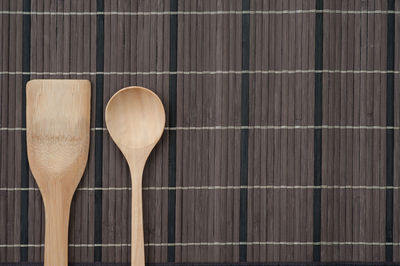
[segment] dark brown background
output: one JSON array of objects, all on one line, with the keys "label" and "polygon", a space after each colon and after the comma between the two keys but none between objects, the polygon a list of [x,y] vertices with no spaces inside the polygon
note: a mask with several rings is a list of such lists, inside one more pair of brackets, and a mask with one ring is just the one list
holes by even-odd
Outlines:
[{"label": "dark brown background", "polygon": [[[399,40],[400,34],[400,0],[170,0],[78,0],[68,1],[46,0],[0,0],[0,135],[0,262],[43,262],[44,218],[42,200],[33,177],[24,175],[24,84],[28,79],[43,78],[89,79],[92,83],[92,136],[88,165],[71,206],[69,262],[128,262],[130,258],[130,181],[127,164],[104,128],[101,114],[110,96],[126,85],[140,85],[155,91],[163,101],[167,117],[167,129],[148,161],[143,178],[144,226],[147,262],[178,262],[363,261],[400,261],[400,146]],[[393,189],[386,186],[391,171],[393,170]],[[386,219],[388,210],[393,210],[393,219]],[[314,98],[318,90],[322,91],[322,98]],[[171,42],[176,30],[178,43]],[[320,168],[322,187],[317,183]],[[392,224],[393,247],[389,238]],[[96,228],[101,230],[101,239],[96,234]],[[104,32],[99,26],[104,18]],[[394,77],[394,86],[387,82]],[[322,131],[322,141],[316,136]],[[317,120],[322,113],[322,123]]]}]

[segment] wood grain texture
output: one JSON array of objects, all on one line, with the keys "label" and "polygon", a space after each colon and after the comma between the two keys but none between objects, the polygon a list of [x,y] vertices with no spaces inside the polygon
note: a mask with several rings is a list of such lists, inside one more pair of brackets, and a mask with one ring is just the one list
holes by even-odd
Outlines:
[{"label": "wood grain texture", "polygon": [[46,214],[45,246],[44,265],[68,265],[68,230],[70,206],[73,195],[80,181],[86,165],[89,147],[90,117],[90,83],[86,81],[39,80],[31,80],[27,85],[27,144],[28,158],[32,172],[42,195]]},{"label": "wood grain texture", "polygon": [[160,138],[164,130],[165,122],[165,112],[161,100],[151,91],[142,87],[128,87],[119,91],[112,96],[106,107],[105,118],[107,128],[112,138],[126,158],[130,169],[132,186],[131,217],[131,265],[145,265],[143,225],[142,184],[143,170],[150,153]]},{"label": "wood grain texture", "polygon": [[[44,244],[45,217],[42,200],[33,176],[29,175],[29,191],[21,191],[21,137],[22,117],[23,87],[22,83],[23,21],[29,17],[31,22],[30,65],[27,75],[31,78],[57,78],[89,79],[92,84],[92,96],[102,87],[102,112],[111,96],[121,88],[134,85],[144,86],[155,92],[164,103],[168,127],[170,110],[169,87],[170,77],[177,76],[177,129],[167,129],[148,159],[143,175],[143,225],[146,263],[167,262],[168,245],[174,245],[175,262],[239,262],[239,218],[240,190],[228,186],[240,186],[240,144],[242,61],[242,0],[178,0],[177,59],[177,74],[170,74],[170,0],[78,0],[68,1],[46,0],[2,0],[0,7],[0,18],[0,262],[19,261],[24,249],[28,254],[27,262],[43,262],[44,248],[37,245],[20,248],[22,233],[26,230],[29,244]],[[323,125],[329,127],[322,129],[322,186],[365,186],[369,188],[322,188],[321,223],[322,236],[321,259],[325,261],[365,261],[376,262],[385,260],[386,191],[384,187],[386,175],[386,81],[388,27],[388,0],[323,0],[324,7],[323,20]],[[250,70],[257,73],[249,73],[249,114],[250,124],[248,146],[248,185],[293,186],[312,186],[314,173],[314,82],[316,0],[250,0],[249,50]],[[70,245],[68,252],[70,262],[94,262],[94,249],[102,250],[100,260],[104,263],[128,263],[130,259],[131,217],[129,167],[105,130],[95,129],[96,97],[91,98],[91,143],[88,164],[71,204],[71,213],[69,233]],[[313,188],[268,188],[248,189],[247,230],[247,261],[259,262],[284,261],[310,262],[313,258]],[[104,72],[96,73],[98,25],[97,4],[104,2]],[[168,188],[169,134],[176,134],[176,188]],[[172,189],[176,195],[174,232],[176,243],[168,243],[168,189]],[[394,126],[399,127],[398,117],[400,103],[398,95],[399,46],[395,45],[394,62]],[[101,244],[95,248],[95,196],[102,193],[101,210]],[[394,188],[393,213],[393,242],[399,243],[399,192]],[[398,187],[399,155],[398,148],[399,130],[394,129],[394,185]],[[95,156],[95,134],[102,134],[102,160]],[[398,43],[400,17],[395,13],[395,44]],[[23,2],[30,2],[30,9],[36,13],[22,15]],[[393,260],[399,262],[399,245],[393,245]],[[21,226],[21,216],[27,211],[29,227]],[[95,165],[102,167],[102,177],[95,176]],[[363,128],[338,129],[334,126],[367,126]],[[21,200],[26,193],[28,206],[21,209]],[[105,77],[102,84],[95,84],[98,75]],[[95,181],[100,178],[103,186],[95,189]],[[396,13],[400,10],[399,0],[394,0]],[[304,128],[287,128],[283,126],[299,126]],[[49,14],[39,12],[67,12]]]}]

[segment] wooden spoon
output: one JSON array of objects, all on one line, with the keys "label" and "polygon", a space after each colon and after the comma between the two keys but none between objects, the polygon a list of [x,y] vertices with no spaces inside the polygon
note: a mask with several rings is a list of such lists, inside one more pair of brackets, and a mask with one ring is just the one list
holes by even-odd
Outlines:
[{"label": "wooden spoon", "polygon": [[105,120],[109,133],[127,160],[131,172],[132,188],[132,208],[131,265],[145,265],[142,208],[142,174],[147,158],[163,133],[165,122],[165,112],[161,101],[154,92],[142,87],[128,87],[122,89],[112,96],[107,105],[105,113]]},{"label": "wooden spoon", "polygon": [[73,195],[85,169],[88,156],[90,129],[90,82],[86,80],[33,80],[28,82],[26,92],[26,120],[27,148],[29,164],[43,198],[45,209],[45,241],[44,266],[68,266],[68,229],[70,206]]}]

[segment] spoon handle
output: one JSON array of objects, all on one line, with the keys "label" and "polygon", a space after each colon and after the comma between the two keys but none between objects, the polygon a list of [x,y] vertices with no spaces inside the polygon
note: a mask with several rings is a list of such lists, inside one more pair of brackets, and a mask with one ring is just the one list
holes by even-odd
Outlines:
[{"label": "spoon handle", "polygon": [[131,223],[131,266],[145,266],[144,240],[143,225],[142,202],[142,186],[141,182],[142,178],[143,167],[134,169],[131,170],[132,184],[132,190]]},{"label": "spoon handle", "polygon": [[65,199],[61,196],[53,198],[45,203],[45,239],[44,262],[44,266],[68,266],[68,226],[70,207],[70,201]]}]

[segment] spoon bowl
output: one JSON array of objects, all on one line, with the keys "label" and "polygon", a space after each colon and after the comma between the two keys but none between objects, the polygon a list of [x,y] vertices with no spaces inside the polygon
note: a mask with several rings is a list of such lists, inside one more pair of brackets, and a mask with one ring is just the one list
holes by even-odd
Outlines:
[{"label": "spoon bowl", "polygon": [[121,151],[126,159],[130,168],[132,184],[132,198],[131,261],[131,265],[141,266],[145,266],[142,208],[142,177],[144,166],[149,155],[163,133],[165,124],[165,112],[161,101],[156,94],[146,88],[134,86],[122,89],[112,96],[106,107],[105,118],[107,128],[110,135]]},{"label": "spoon bowl", "polygon": [[165,121],[165,112],[161,101],[156,94],[149,90],[142,87],[127,87],[114,94],[107,104],[105,118],[108,130],[114,141],[122,151],[129,149],[136,149],[145,147],[150,145],[154,146],[158,141],[163,133]]}]

